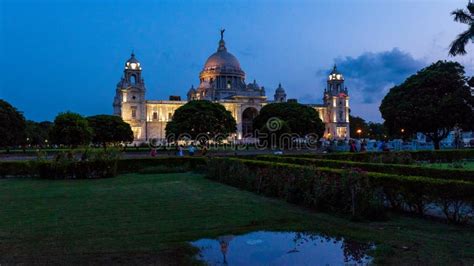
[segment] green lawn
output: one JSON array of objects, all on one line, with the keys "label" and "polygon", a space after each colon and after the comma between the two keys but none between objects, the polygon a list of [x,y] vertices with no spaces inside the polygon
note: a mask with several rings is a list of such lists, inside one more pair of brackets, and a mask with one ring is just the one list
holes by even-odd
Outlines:
[{"label": "green lawn", "polygon": [[273,199],[266,198],[207,180],[198,174],[186,173],[182,174],[122,175],[113,179],[56,181],[50,180],[16,179],[0,180],[0,264],[17,262],[36,263],[53,262],[66,264],[91,262],[102,263],[142,263],[183,264],[190,263],[194,251],[186,242],[201,238],[259,230],[307,230],[348,237],[363,241],[375,241],[379,248],[376,255],[380,262],[395,264],[466,264],[471,266],[474,262],[474,229],[470,227],[447,226],[441,223],[422,219],[405,217],[392,214],[390,222],[364,223],[355,223],[343,218],[311,211]]}]

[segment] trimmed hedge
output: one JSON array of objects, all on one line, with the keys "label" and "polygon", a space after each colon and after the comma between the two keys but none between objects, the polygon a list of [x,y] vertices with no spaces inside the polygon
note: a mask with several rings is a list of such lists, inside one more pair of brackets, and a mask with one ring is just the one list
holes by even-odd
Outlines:
[{"label": "trimmed hedge", "polygon": [[38,171],[39,177],[45,179],[87,179],[106,178],[113,177],[117,175],[117,160],[95,160],[91,161],[84,161],[62,162],[47,162],[39,163],[36,167]]},{"label": "trimmed hedge", "polygon": [[140,158],[126,159],[122,159],[118,161],[118,172],[121,173],[137,172],[142,169],[152,167],[163,165],[171,167],[182,167],[187,168],[190,170],[198,170],[207,164],[207,159],[204,157],[196,157],[187,156],[183,157],[169,157],[147,158]]},{"label": "trimmed hedge", "polygon": [[17,176],[26,177],[31,177],[36,176],[39,174],[38,169],[38,165],[42,163],[40,163],[35,161],[0,161],[0,178],[13,177]]},{"label": "trimmed hedge", "polygon": [[[32,177],[55,178],[61,178],[62,175],[72,178],[97,178],[100,173],[96,170],[101,169],[104,177],[109,177],[111,172],[106,172],[107,168],[111,170],[112,165],[106,165],[105,161],[78,162],[72,163],[60,169],[52,166],[52,161],[0,161],[0,178],[13,177]],[[165,157],[161,158],[148,158],[126,159],[121,159],[116,162],[116,171],[120,173],[137,172],[141,169],[163,165],[173,167],[178,167],[187,168],[191,170],[195,170],[206,165],[206,158],[200,157]]]},{"label": "trimmed hedge", "polygon": [[[268,196],[282,198],[290,202],[320,209],[338,210],[342,202],[351,201],[347,193],[343,193],[338,186],[347,179],[348,170],[344,170],[324,168],[317,168],[293,164],[231,158],[213,158],[209,163],[208,177],[220,182]],[[474,198],[474,183],[457,180],[446,180],[414,176],[403,176],[369,172],[364,174],[367,178],[370,189],[363,192],[370,195],[369,199],[375,199],[382,197],[384,204],[390,208],[424,214],[429,205],[438,207],[445,215],[448,220],[459,223],[466,222],[472,218]]]},{"label": "trimmed hedge", "polygon": [[365,171],[410,176],[422,176],[443,179],[449,179],[470,181],[474,181],[474,170],[460,169],[439,169],[412,165],[390,164],[372,163],[348,161],[335,160],[315,159],[309,158],[287,157],[262,155],[255,158],[259,160],[269,161],[286,163],[306,165],[318,167],[322,167],[339,168],[339,169],[355,167],[359,168]]},{"label": "trimmed hedge", "polygon": [[474,149],[461,149],[459,150],[441,150],[435,151],[431,150],[415,151],[387,152],[373,152],[351,153],[346,152],[340,153],[316,154],[286,155],[284,156],[324,159],[349,161],[366,162],[379,163],[402,164],[410,164],[416,162],[445,163],[449,163],[464,160],[474,160]]}]

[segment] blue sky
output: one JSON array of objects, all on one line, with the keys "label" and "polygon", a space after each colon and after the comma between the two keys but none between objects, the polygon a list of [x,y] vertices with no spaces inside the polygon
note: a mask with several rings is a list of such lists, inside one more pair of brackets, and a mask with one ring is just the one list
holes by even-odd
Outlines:
[{"label": "blue sky", "polygon": [[[238,58],[249,82],[255,80],[265,88],[270,98],[280,81],[290,97],[297,98],[300,102],[321,103],[325,75],[336,61],[345,75],[351,97],[352,113],[373,121],[380,121],[379,103],[388,89],[419,69],[436,60],[448,59],[447,52],[449,42],[466,27],[451,20],[450,11],[466,6],[467,0],[372,0],[280,1],[131,1],[81,0],[44,1],[1,0],[0,5],[0,55],[3,62],[0,66],[0,97],[15,105],[29,120],[53,120],[57,113],[69,110],[86,115],[111,113],[115,87],[123,72],[123,65],[133,49],[142,66],[147,89],[147,99],[167,99],[169,95],[185,95],[191,84],[198,85],[198,75],[207,57],[216,50],[220,28],[226,28],[225,37],[228,50]],[[456,59],[465,65],[468,73],[473,75],[472,58],[469,54]]]}]

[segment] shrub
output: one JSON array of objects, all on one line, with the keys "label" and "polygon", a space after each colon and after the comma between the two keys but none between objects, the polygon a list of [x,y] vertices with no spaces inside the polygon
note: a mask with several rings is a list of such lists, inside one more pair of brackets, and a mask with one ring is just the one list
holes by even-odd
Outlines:
[{"label": "shrub", "polygon": [[334,173],[312,168],[286,164],[279,164],[246,160],[216,158],[209,161],[208,168],[208,177],[220,182],[268,196],[281,198],[291,203],[300,204],[320,210],[347,213],[351,214],[353,218],[364,218],[379,219],[384,217],[381,199],[376,197],[364,172],[351,170]]},{"label": "shrub", "polygon": [[323,210],[340,211],[353,214],[353,217],[377,218],[382,217],[383,211],[382,201],[387,203],[387,207],[407,211],[424,214],[428,204],[432,204],[444,211],[447,219],[454,222],[464,222],[468,220],[473,211],[474,193],[474,183],[460,180],[446,180],[415,176],[403,176],[379,173],[364,173],[359,170],[345,170],[313,167],[283,163],[231,158],[214,158],[209,161],[209,167],[208,177],[217,181],[268,196],[282,198],[290,202],[312,207]]},{"label": "shrub", "polygon": [[32,161],[3,161],[1,162],[0,163],[0,178],[15,177],[15,176],[30,177],[36,176],[38,172],[37,167],[38,164]]},{"label": "shrub", "polygon": [[70,151],[62,153],[58,153],[54,159],[50,161],[43,161],[39,160],[37,166],[39,177],[47,179],[81,179],[104,178],[116,176],[117,172],[117,162],[119,154],[113,150],[105,151],[91,151],[86,149],[82,151]]},{"label": "shrub", "polygon": [[87,150],[76,150],[73,152],[57,152],[55,160],[48,160],[44,157],[40,157],[35,161],[0,161],[0,177],[35,177],[39,176],[43,178],[61,178],[62,174],[66,178],[93,178],[114,176],[117,173],[137,172],[144,168],[161,166],[173,168],[181,167],[186,169],[195,171],[198,170],[203,171],[206,165],[206,158],[200,157],[174,157],[152,158],[124,159],[119,159],[120,153],[114,149],[91,151]]}]

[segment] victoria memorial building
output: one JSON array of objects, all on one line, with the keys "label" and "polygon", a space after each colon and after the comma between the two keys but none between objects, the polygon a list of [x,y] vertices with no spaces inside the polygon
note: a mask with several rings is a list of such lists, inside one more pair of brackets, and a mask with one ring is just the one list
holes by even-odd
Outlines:
[{"label": "victoria memorial building", "polygon": [[[235,118],[237,125],[236,139],[241,140],[252,136],[253,129],[252,124],[254,119],[265,104],[288,101],[285,89],[279,84],[271,98],[267,98],[265,88],[258,85],[255,81],[247,83],[245,74],[237,58],[228,51],[223,36],[222,29],[217,51],[208,57],[199,76],[199,84],[196,88],[192,86],[187,93],[187,99],[183,100],[178,96],[172,96],[167,100],[145,100],[146,87],[142,73],[142,66],[133,53],[126,62],[123,76],[117,85],[113,104],[114,114],[122,117],[125,122],[129,123],[134,134],[135,142],[139,143],[154,139],[164,139],[166,123],[171,120],[176,109],[192,100],[208,100],[222,104]],[[348,91],[344,84],[344,76],[334,68],[328,77],[322,104],[308,104],[318,112],[320,118],[325,124],[325,132],[323,137],[330,139],[344,139],[349,138],[349,100]]]}]

